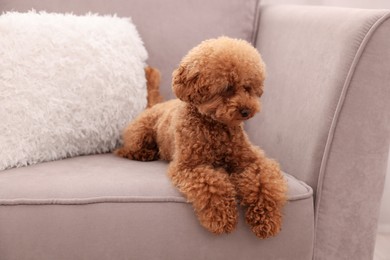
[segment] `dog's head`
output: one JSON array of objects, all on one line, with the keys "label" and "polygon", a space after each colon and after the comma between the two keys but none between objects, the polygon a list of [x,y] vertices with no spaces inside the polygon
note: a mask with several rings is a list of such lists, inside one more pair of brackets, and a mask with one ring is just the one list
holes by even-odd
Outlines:
[{"label": "dog's head", "polygon": [[193,105],[197,107],[199,112],[219,122],[230,125],[236,125],[254,116],[254,114],[260,110],[260,103],[259,98],[263,92],[263,84],[265,77],[265,66],[258,51],[246,41],[224,37],[207,40],[194,48],[184,57],[180,65],[173,73],[173,90],[176,96],[183,101]]}]

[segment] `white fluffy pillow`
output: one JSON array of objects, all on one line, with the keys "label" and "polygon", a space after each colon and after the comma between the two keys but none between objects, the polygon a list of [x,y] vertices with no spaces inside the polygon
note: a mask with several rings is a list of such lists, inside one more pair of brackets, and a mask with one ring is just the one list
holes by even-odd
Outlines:
[{"label": "white fluffy pillow", "polygon": [[77,16],[69,14],[61,14],[37,13],[33,11],[28,13],[11,12],[0,15],[0,170],[12,167],[16,167],[78,155],[107,152],[113,150],[118,145],[121,129],[146,107],[146,83],[144,70],[147,53],[136,29],[129,19],[107,16],[103,17],[96,15]]}]

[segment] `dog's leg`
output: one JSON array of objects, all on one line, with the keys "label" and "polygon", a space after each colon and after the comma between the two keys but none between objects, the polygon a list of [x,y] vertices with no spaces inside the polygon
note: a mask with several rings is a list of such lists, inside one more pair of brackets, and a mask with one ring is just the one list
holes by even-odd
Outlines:
[{"label": "dog's leg", "polygon": [[257,237],[261,238],[265,238],[276,235],[281,229],[282,219],[282,208],[286,201],[286,193],[287,187],[286,182],[281,172],[278,164],[274,161],[265,157],[261,151],[257,150],[252,150],[250,155],[244,156],[251,159],[246,162],[242,157],[240,164],[243,170],[238,173],[233,173],[231,176],[232,181],[235,185],[242,205],[246,207],[245,217],[247,222]]},{"label": "dog's leg", "polygon": [[136,119],[126,128],[123,135],[123,139],[124,143],[122,148],[117,149],[114,153],[118,156],[134,160],[147,161],[158,160],[159,156],[158,155],[159,150],[157,144],[155,140],[155,133],[153,129],[154,120],[148,117],[149,116],[145,116]]},{"label": "dog's leg", "polygon": [[238,216],[236,198],[236,192],[233,185],[230,181],[227,173],[221,169],[214,169],[213,167],[206,165],[200,165],[190,169],[180,169],[180,163],[173,161],[169,165],[168,173],[173,182],[186,197],[189,202],[192,203],[201,225],[216,234],[229,233],[234,230],[237,223]]}]

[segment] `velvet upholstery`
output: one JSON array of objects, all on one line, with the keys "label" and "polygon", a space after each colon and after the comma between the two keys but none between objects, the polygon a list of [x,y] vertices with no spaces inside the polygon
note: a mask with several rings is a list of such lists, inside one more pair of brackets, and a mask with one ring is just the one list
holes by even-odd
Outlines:
[{"label": "velvet upholstery", "polygon": [[[210,233],[199,225],[192,208],[166,177],[167,162],[140,162],[123,159],[110,154],[83,156],[65,160],[43,163],[28,167],[7,170],[0,175],[0,254],[2,260],[45,259],[191,259],[195,256],[199,259],[255,259],[259,254],[265,259],[285,259],[291,255],[296,259],[311,259],[314,228],[312,188],[291,176],[285,175],[289,185],[288,197],[289,201],[284,211],[285,219],[283,230],[279,236],[266,240],[258,240],[241,217],[237,230],[228,235],[217,236]],[[280,244],[284,244],[284,250],[277,250]]]},{"label": "velvet upholstery", "polygon": [[[336,259],[368,259],[372,257],[375,239],[371,239],[377,230],[378,218],[386,171],[386,162],[388,157],[390,136],[390,84],[390,42],[389,38],[390,26],[390,16],[388,12],[384,16],[377,20],[368,33],[359,61],[355,61],[355,69],[349,83],[348,94],[344,98],[344,102],[334,127],[333,139],[328,148],[328,156],[320,172],[317,194],[316,212],[317,220],[316,255],[319,260],[331,256]],[[343,204],[335,203],[341,200]],[[326,216],[332,216],[331,220]]]},{"label": "velvet upholstery", "polygon": [[309,184],[315,190],[316,200],[316,230],[314,259],[372,259],[381,197],[383,188],[390,134],[390,84],[390,12],[386,10],[370,10],[293,6],[270,6],[262,8],[258,38],[256,43],[268,67],[268,78],[263,99],[263,113],[248,123],[247,128],[251,136],[267,151],[270,156],[278,159],[286,171]]},{"label": "velvet upholstery", "polygon": [[251,40],[260,51],[267,65],[268,77],[266,81],[262,112],[246,124],[251,140],[262,147],[268,155],[279,160],[289,182],[289,202],[284,211],[285,219],[283,229],[279,236],[266,240],[255,239],[242,219],[235,233],[224,236],[213,236],[200,227],[190,206],[172,186],[165,175],[166,164],[159,162],[144,164],[123,160],[107,155],[82,157],[0,172],[0,259],[195,259],[255,259],[371,259],[372,255],[390,137],[390,94],[389,11],[295,6],[261,6],[258,14],[258,1],[252,0],[204,1],[160,0],[81,0],[0,0],[0,10],[37,10],[112,13],[122,16],[131,16],[145,42],[150,55],[149,64],[156,66],[163,71],[162,91],[166,98],[171,98],[170,75],[184,53],[203,39],[223,34]]}]

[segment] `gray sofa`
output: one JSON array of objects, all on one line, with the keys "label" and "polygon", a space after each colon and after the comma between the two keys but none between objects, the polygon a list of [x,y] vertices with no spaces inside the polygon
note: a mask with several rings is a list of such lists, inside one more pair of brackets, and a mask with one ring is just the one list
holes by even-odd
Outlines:
[{"label": "gray sofa", "polygon": [[214,236],[199,225],[192,208],[172,185],[166,175],[167,163],[160,161],[146,163],[121,159],[110,154],[90,155],[39,164],[0,172],[0,260],[49,259],[234,259],[372,259],[380,202],[383,189],[390,137],[390,11],[294,6],[261,6],[257,0],[164,0],[39,0],[0,0],[0,10],[26,11],[32,9],[83,14],[89,11],[105,14],[116,13],[120,16],[131,16],[143,39],[150,56],[148,63],[162,70],[162,92],[166,99],[173,98],[170,87],[171,73],[185,53],[202,40],[222,35],[246,39],[259,49],[267,65],[268,77],[266,83],[262,112],[246,124],[250,139],[265,150],[267,154],[280,162],[288,180],[289,190],[282,231],[278,236],[263,241],[255,237],[241,218],[237,230],[228,235]]}]

